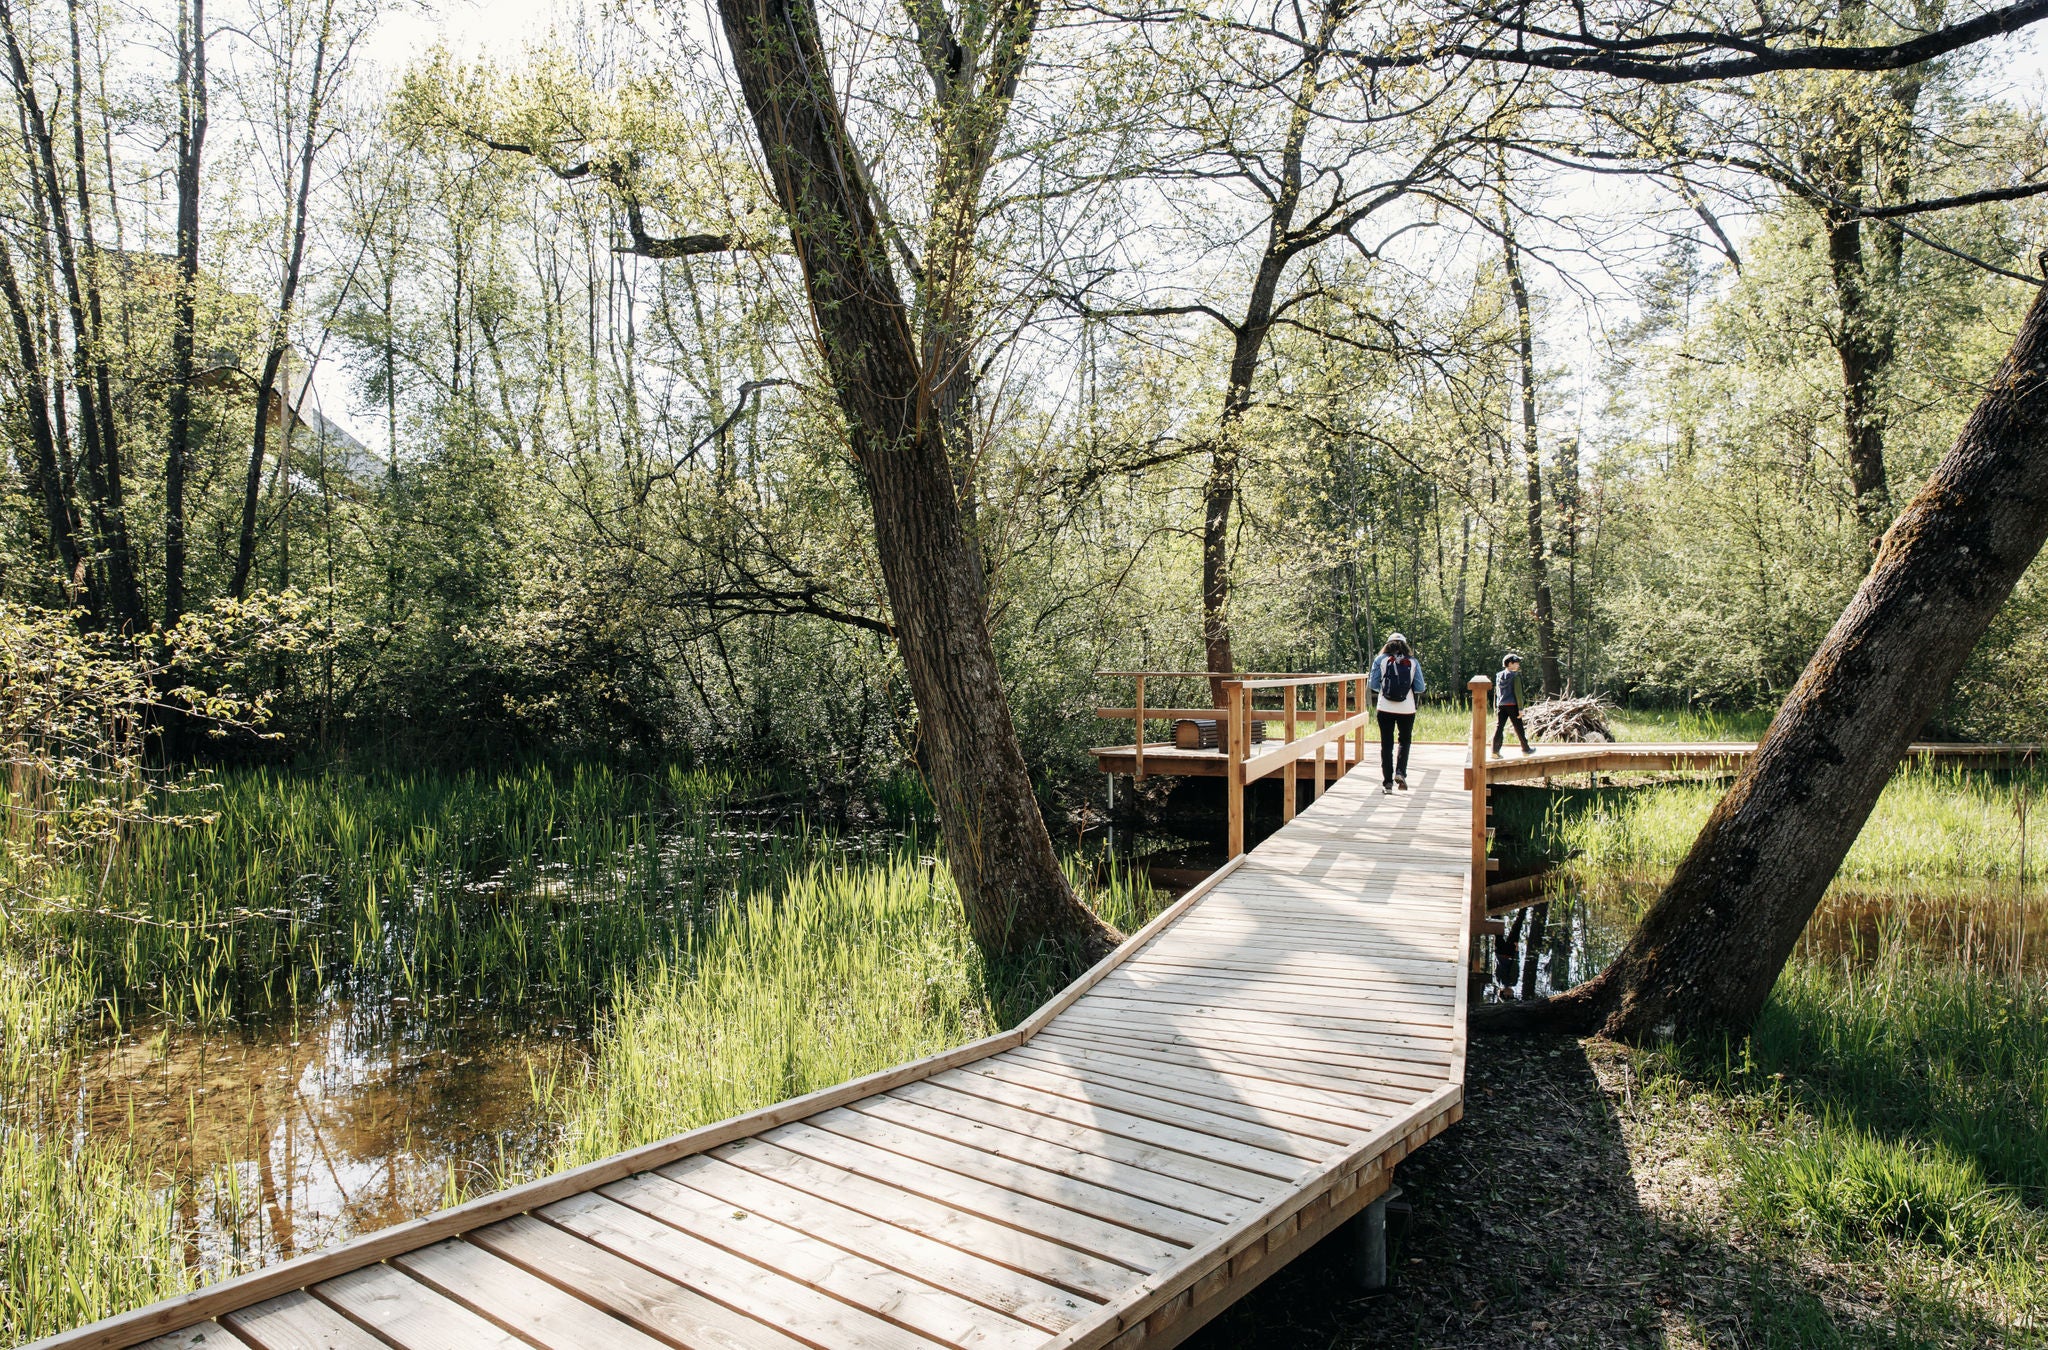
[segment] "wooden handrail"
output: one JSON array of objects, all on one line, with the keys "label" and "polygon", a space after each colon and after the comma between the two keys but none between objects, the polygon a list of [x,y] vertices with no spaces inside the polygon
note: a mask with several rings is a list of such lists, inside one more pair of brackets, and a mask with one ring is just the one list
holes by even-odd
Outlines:
[{"label": "wooden handrail", "polygon": [[[1331,776],[1325,747],[1338,742],[1335,777],[1363,762],[1370,709],[1369,675],[1359,672],[1279,674],[1171,671],[1097,671],[1099,677],[1133,679],[1134,703],[1127,707],[1096,707],[1096,717],[1133,722],[1133,781],[1146,779],[1146,725],[1150,720],[1215,720],[1226,765],[1230,858],[1244,854],[1244,792],[1250,784],[1277,771],[1284,775],[1282,817],[1291,821],[1296,809],[1300,756],[1313,751],[1315,794],[1321,796]],[[1210,679],[1224,691],[1220,708],[1148,707],[1145,701],[1146,680],[1165,678]],[[1256,757],[1252,752],[1252,723],[1284,723],[1284,738],[1263,744]],[[1262,709],[1251,706],[1256,694],[1285,690],[1280,709]],[[1303,707],[1299,690],[1313,689],[1312,707]],[[1342,742],[1349,735],[1355,743],[1348,760]]]},{"label": "wooden handrail", "polygon": [[[1244,793],[1250,784],[1278,770],[1283,773],[1282,818],[1289,821],[1295,815],[1300,756],[1314,751],[1317,795],[1326,785],[1325,746],[1338,741],[1337,776],[1363,760],[1365,728],[1370,718],[1368,676],[1358,671],[1277,677],[1247,677],[1223,681],[1228,721],[1226,794],[1229,817],[1229,857],[1244,853]],[[1249,728],[1251,721],[1284,722],[1285,738],[1252,755]],[[1252,698],[1258,693],[1275,689],[1287,690],[1281,710],[1253,709]],[[1305,687],[1315,689],[1314,709],[1302,709],[1297,691]],[[1356,747],[1349,764],[1340,745],[1346,735],[1355,736]],[[1325,697],[1333,686],[1338,690],[1334,708],[1329,706]],[[1299,726],[1305,719],[1314,730],[1302,736]]]}]

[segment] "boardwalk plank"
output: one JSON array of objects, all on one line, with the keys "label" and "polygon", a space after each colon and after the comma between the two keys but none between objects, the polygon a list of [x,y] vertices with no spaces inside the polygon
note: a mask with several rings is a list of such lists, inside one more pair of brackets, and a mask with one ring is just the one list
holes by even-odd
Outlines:
[{"label": "boardwalk plank", "polygon": [[315,1294],[401,1350],[446,1350],[450,1347],[482,1347],[486,1350],[525,1350],[527,1344],[463,1306],[430,1289],[404,1272],[387,1265],[373,1265],[328,1279],[314,1288]]},{"label": "boardwalk plank", "polygon": [[991,1259],[1093,1299],[1109,1299],[1131,1282],[1129,1268],[1037,1235],[859,1175],[757,1138],[716,1151],[715,1157],[892,1224]]},{"label": "boardwalk plank", "polygon": [[248,1344],[219,1323],[207,1322],[199,1325],[152,1339],[142,1345],[141,1350],[253,1350]]},{"label": "boardwalk plank", "polygon": [[468,1240],[600,1305],[614,1316],[654,1336],[686,1346],[720,1350],[799,1350],[804,1342],[656,1274],[606,1248],[531,1215],[495,1224],[468,1236]]},{"label": "boardwalk plank", "polygon": [[1113,1035],[1076,1026],[1062,1027],[1039,1038],[1039,1043],[1088,1049],[1174,1065],[1191,1064],[1217,1072],[1319,1092],[1343,1100],[1366,1099],[1366,1110],[1411,1103],[1441,1085],[1442,1075],[1408,1072],[1416,1066],[1395,1067],[1389,1062],[1375,1063],[1368,1069],[1351,1069],[1319,1057],[1274,1054],[1270,1047],[1240,1048],[1211,1040],[1199,1046],[1164,1035],[1156,1038],[1123,1031]]},{"label": "boardwalk plank", "polygon": [[1106,1106],[1059,1096],[1049,1096],[1036,1089],[980,1074],[945,1075],[933,1080],[941,1085],[1056,1119],[1232,1165],[1281,1180],[1293,1181],[1309,1172],[1312,1160],[1239,1142],[1229,1137],[1165,1122]]},{"label": "boardwalk plank", "polygon": [[1097,1131],[1086,1124],[1033,1112],[936,1083],[909,1086],[891,1096],[1000,1127],[1062,1143],[1110,1159],[1149,1169],[1167,1178],[1185,1178],[1244,1199],[1267,1200],[1283,1189],[1275,1178],[1201,1156],[1159,1146],[1143,1140]]},{"label": "boardwalk plank", "polygon": [[848,1108],[855,1113],[919,1131],[924,1136],[956,1141],[999,1158],[1023,1163],[1133,1199],[1166,1212],[1184,1215],[1217,1229],[1249,1209],[1253,1202],[1240,1196],[1072,1146],[1049,1137],[1006,1128],[958,1114],[951,1114],[893,1095],[881,1095]]},{"label": "boardwalk plank", "polygon": [[664,1343],[466,1239],[450,1239],[394,1259],[394,1264],[427,1285],[527,1341],[554,1350],[576,1350],[582,1346],[602,1345],[620,1350],[668,1350]]},{"label": "boardwalk plank", "polygon": [[1042,1200],[1037,1197],[893,1152],[861,1140],[805,1123],[773,1131],[762,1138],[790,1151],[867,1178],[1143,1272],[1150,1273],[1172,1263],[1186,1252],[1188,1244],[1169,1241]]},{"label": "boardwalk plank", "polygon": [[[1045,1331],[854,1253],[840,1249],[769,1218],[662,1179],[661,1186],[647,1186],[640,1194],[661,1210],[658,1218],[767,1269],[944,1344],[976,1350],[1020,1350],[1043,1343]],[[533,1253],[536,1260],[546,1260],[547,1246],[538,1243]],[[558,1229],[557,1236],[576,1242]]]},{"label": "boardwalk plank", "polygon": [[989,1076],[1088,1102],[1104,1105],[1314,1161],[1328,1156],[1333,1146],[1347,1143],[1358,1131],[1263,1109],[1240,1098],[1218,1101],[1176,1089],[1139,1082],[1128,1082],[1050,1053],[1032,1057],[1011,1054],[989,1068]]},{"label": "boardwalk plank", "polygon": [[779,1329],[821,1350],[855,1346],[892,1350],[929,1350],[936,1342],[735,1255],[673,1225],[602,1195],[586,1194],[547,1206],[544,1216],[579,1236],[607,1247],[662,1276]]},{"label": "boardwalk plank", "polygon": [[1378,1108],[1356,1096],[1346,1099],[1324,1092],[1246,1076],[1194,1061],[1165,1062],[1121,1051],[1040,1040],[1015,1055],[1018,1059],[1056,1065],[1078,1072],[1103,1075],[1107,1080],[1181,1094],[1211,1110],[1225,1111],[1240,1106],[1260,1113],[1260,1118],[1307,1122],[1340,1142],[1374,1127],[1392,1114],[1382,1102]]},{"label": "boardwalk plank", "polygon": [[260,1350],[387,1350],[386,1344],[333,1308],[303,1291],[296,1291],[223,1316],[222,1321]]},{"label": "boardwalk plank", "polygon": [[1221,1224],[1056,1170],[985,1151],[955,1136],[970,1133],[964,1126],[958,1131],[943,1130],[936,1134],[851,1110],[839,1109],[811,1119],[808,1123],[908,1159],[914,1159],[1008,1189],[1185,1247],[1215,1235]]},{"label": "boardwalk plank", "polygon": [[929,1281],[973,1302],[1053,1332],[1067,1326],[1093,1309],[1095,1302],[987,1258],[816,1197],[789,1185],[707,1158],[705,1164],[673,1177],[650,1176],[611,1189],[612,1198],[637,1206],[661,1202],[640,1188],[659,1189],[656,1183],[697,1191],[752,1215],[763,1216],[845,1250],[854,1251],[896,1271]]}]

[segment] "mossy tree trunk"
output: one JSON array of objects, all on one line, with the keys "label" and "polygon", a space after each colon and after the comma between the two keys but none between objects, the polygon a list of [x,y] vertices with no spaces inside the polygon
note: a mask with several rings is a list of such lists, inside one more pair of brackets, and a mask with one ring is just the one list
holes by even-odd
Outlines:
[{"label": "mossy tree trunk", "polygon": [[[1115,935],[1076,899],[1064,876],[1036,804],[987,628],[984,567],[961,507],[947,440],[948,381],[967,378],[970,360],[919,352],[912,313],[898,289],[876,205],[834,94],[812,0],[720,0],[719,13],[747,105],[803,271],[820,345],[869,502],[895,633],[920,715],[921,737],[948,855],[976,941],[990,954],[1014,957],[1048,945],[1090,954],[1106,949]],[[959,222],[941,222],[939,245],[926,264],[968,257]],[[1004,9],[1017,62],[1036,12],[1029,2]]]}]

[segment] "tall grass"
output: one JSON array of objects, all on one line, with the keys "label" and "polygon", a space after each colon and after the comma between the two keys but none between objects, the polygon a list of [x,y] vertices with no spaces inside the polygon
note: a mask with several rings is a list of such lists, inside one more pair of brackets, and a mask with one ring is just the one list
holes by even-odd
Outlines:
[{"label": "tall grass", "polygon": [[[1056,958],[991,970],[968,937],[949,872],[910,852],[878,863],[812,863],[732,909],[684,954],[623,983],[583,1082],[536,1084],[544,1102],[565,1119],[561,1164],[586,1161],[929,1054],[1005,1028],[1036,1007],[1068,972]],[[1160,902],[1155,892],[1125,873],[1071,870],[1081,894],[1105,918],[1129,931],[1143,922]]]},{"label": "tall grass", "polygon": [[[2029,804],[2042,787],[2040,773],[1988,774],[1925,766],[1901,772],[1887,788],[1744,1043],[1672,1047],[1643,1059],[1652,1087],[1659,1079],[1718,1098],[1735,1211],[1755,1232],[1861,1265],[1893,1290],[1902,1309],[1972,1309],[2014,1329],[2048,1315],[2048,996],[2042,854]],[[1597,969],[1659,890],[1723,789],[1694,782],[1644,790],[1582,790],[1556,796],[1543,830],[1572,854],[1567,890],[1598,918],[1583,935],[1583,954]]]},{"label": "tall grass", "polygon": [[[1974,772],[1948,765],[1904,769],[1890,782],[1838,873],[1838,883],[1928,882],[1972,879],[2039,884],[2048,877],[2048,850],[2040,814],[2024,808],[2023,803],[2042,799],[2048,776],[2038,769],[2013,774]],[[1589,874],[1623,876],[1668,870],[1680,861],[1726,787],[1712,782],[1688,782],[1645,791],[1611,792],[1567,806],[1556,833]]]},{"label": "tall grass", "polygon": [[73,1137],[50,1120],[72,1060],[71,1022],[84,996],[84,985],[67,966],[48,960],[25,966],[0,959],[0,1344],[31,1340],[131,1306],[179,1292],[190,1283],[171,1190],[153,1182],[141,1160],[117,1142]]},{"label": "tall grass", "polygon": [[117,1009],[209,1022],[289,1009],[338,983],[361,993],[582,1009],[591,990],[675,945],[726,898],[786,870],[811,847],[800,831],[737,828],[711,809],[742,787],[729,776],[674,770],[657,778],[582,765],[567,772],[537,768],[493,775],[434,773],[371,775],[256,770],[225,773],[204,793],[187,793],[180,807],[203,806],[212,819],[205,825],[143,825],[133,830],[99,876],[59,873],[40,907],[16,914],[0,933],[0,945],[54,944],[76,956],[96,995]]}]

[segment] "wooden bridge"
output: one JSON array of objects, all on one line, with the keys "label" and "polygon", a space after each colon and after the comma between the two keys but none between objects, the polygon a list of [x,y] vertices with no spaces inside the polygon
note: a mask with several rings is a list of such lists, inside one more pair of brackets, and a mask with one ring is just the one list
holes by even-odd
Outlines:
[{"label": "wooden bridge", "polygon": [[[1281,689],[1291,710],[1311,686],[1346,689],[1301,735],[1257,752],[1239,734],[1228,737],[1232,787],[1276,770],[1294,779],[1310,751],[1318,798],[1261,845],[1229,862],[1014,1031],[676,1137],[49,1339],[38,1346],[195,1350],[514,1350],[773,1350],[1166,1347],[1177,1343],[1291,1259],[1385,1196],[1397,1163],[1462,1115],[1469,959],[1486,919],[1484,680],[1476,681],[1473,743],[1415,746],[1407,791],[1382,795],[1376,776],[1341,773],[1363,751],[1363,677],[1319,676],[1233,682],[1240,732],[1254,694]],[[1324,762],[1322,748],[1349,737],[1353,753]]]}]

